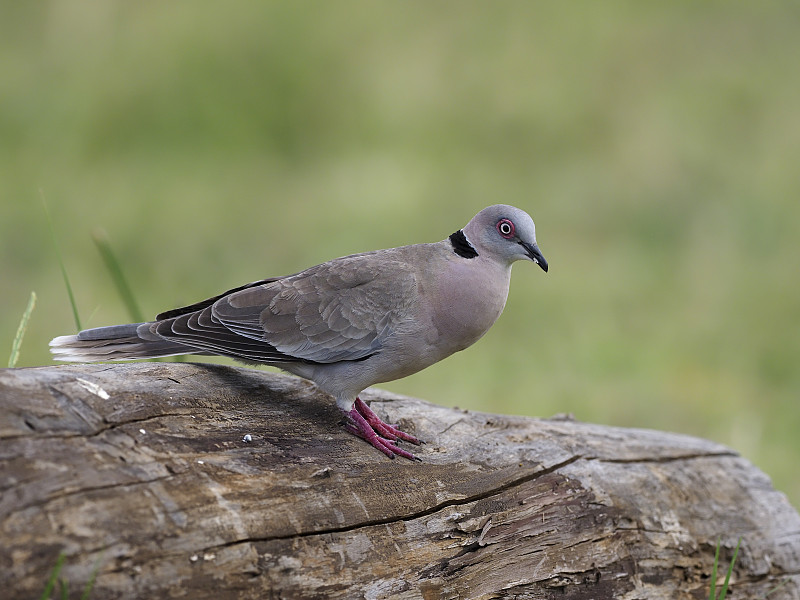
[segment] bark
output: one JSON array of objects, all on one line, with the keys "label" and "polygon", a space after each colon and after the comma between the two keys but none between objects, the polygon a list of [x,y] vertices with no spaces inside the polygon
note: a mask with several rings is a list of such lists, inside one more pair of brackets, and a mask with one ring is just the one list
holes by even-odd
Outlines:
[{"label": "bark", "polygon": [[429,442],[417,451],[423,462],[391,460],[343,430],[335,404],[303,380],[249,369],[178,363],[143,363],[0,370],[0,595],[6,598],[38,598],[61,551],[67,555],[62,575],[76,599],[96,567],[98,576],[90,598],[374,598],[707,599],[716,542],[721,537],[722,575],[741,536],[730,598],[759,598],[778,585],[768,600],[800,598],[800,517],[764,474],[729,448],[708,441],[669,433],[592,425],[561,418],[547,420],[486,414],[446,408],[376,390],[362,396],[380,416]]}]

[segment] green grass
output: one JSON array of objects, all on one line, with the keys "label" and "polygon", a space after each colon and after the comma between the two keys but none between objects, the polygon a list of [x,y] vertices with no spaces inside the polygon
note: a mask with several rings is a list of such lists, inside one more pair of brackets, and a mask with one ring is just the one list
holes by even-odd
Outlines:
[{"label": "green grass", "polygon": [[[145,318],[124,273],[124,269],[112,249],[110,243],[104,230],[98,228],[92,233],[92,238],[116,289],[119,296],[127,310],[130,321],[135,322],[144,322]],[[184,362],[185,356],[174,356],[167,358],[156,358],[155,361]]]},{"label": "green grass", "polygon": [[23,339],[24,338],[31,315],[35,307],[37,298],[35,292],[32,291],[27,306],[19,323],[16,334],[14,338],[8,363],[8,367],[11,368],[15,367],[19,358]]},{"label": "green grass", "polygon": [[101,256],[121,299],[127,310],[131,321],[136,323],[145,321],[143,314],[139,307],[134,294],[124,274],[123,269],[112,249],[109,241],[107,235],[104,230],[98,228],[93,232],[92,237],[96,247]]},{"label": "green grass", "polygon": [[[39,600],[50,600],[57,583],[59,587],[59,592],[58,597],[62,600],[67,600],[69,596],[69,587],[66,581],[60,578],[60,575],[66,560],[66,554],[62,552],[58,555],[55,564],[41,596]],[[88,600],[93,589],[99,570],[100,560],[98,559],[83,589],[80,600]]]},{"label": "green grass", "polygon": [[766,599],[774,593],[782,588],[792,580],[788,577],[784,578],[779,584],[772,588],[765,594],[759,598]]},{"label": "green grass", "polygon": [[[709,592],[709,600],[725,600],[728,593],[730,581],[735,563],[741,546],[742,537],[740,537],[737,542],[734,552],[728,567],[724,581],[718,593],[717,592],[717,577],[721,544],[721,539],[717,542],[714,561],[712,569],[710,589]],[[759,599],[764,600],[783,587],[791,580],[786,578],[779,583],[764,594],[759,596]]]},{"label": "green grass", "polygon": [[718,595],[716,591],[717,577],[717,573],[719,562],[719,556],[721,544],[719,539],[717,543],[711,578],[711,582],[709,596],[709,600],[724,600],[727,596],[730,579],[733,571],[734,566],[741,544],[741,538],[739,538],[732,558],[730,563],[722,586]]},{"label": "green grass", "polygon": [[[90,234],[101,224],[108,232],[116,258],[145,318],[261,277],[290,273],[338,255],[407,243],[444,239],[486,204],[506,201],[531,211],[550,273],[517,264],[505,314],[477,346],[388,388],[446,405],[536,416],[572,411],[581,420],[624,426],[652,427],[711,438],[734,447],[766,472],[800,506],[800,435],[800,279],[794,275],[800,254],[800,114],[797,110],[800,13],[793,2],[463,3],[457,11],[438,3],[265,3],[240,0],[229,6],[176,3],[108,3],[89,17],[77,3],[2,3],[0,9],[0,182],[0,279],[7,304],[36,290],[39,300],[18,365],[51,364],[46,342],[72,330],[79,305],[89,327],[131,320]],[[20,314],[7,306],[0,313],[0,340],[13,340]],[[39,189],[46,193],[55,236],[42,216]],[[64,264],[68,265],[73,301],[64,292]]]},{"label": "green grass", "polygon": [[45,198],[44,192],[40,190],[42,202],[53,247],[60,269],[73,315],[76,331],[80,331],[82,327],[77,305],[68,274],[64,262],[51,216]]},{"label": "green grass", "polygon": [[[63,553],[60,553],[58,557],[55,565],[46,584],[45,588],[39,600],[50,600],[53,591],[56,585],[60,581],[59,576],[67,556]],[[65,584],[62,581],[60,585],[62,599],[68,595]]]}]

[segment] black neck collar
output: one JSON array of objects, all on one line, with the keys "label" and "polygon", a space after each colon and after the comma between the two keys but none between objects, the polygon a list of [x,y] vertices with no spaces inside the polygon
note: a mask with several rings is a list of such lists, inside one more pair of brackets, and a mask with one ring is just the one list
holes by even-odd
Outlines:
[{"label": "black neck collar", "polygon": [[477,257],[478,253],[474,247],[470,243],[467,239],[462,230],[460,230],[448,236],[454,251],[458,256],[469,259]]}]

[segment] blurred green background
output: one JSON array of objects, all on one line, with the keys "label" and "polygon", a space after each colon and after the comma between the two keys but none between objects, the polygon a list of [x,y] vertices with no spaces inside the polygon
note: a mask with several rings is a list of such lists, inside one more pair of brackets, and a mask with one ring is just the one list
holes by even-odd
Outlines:
[{"label": "blurred green background", "polygon": [[18,366],[51,364],[46,342],[75,328],[41,202],[46,198],[85,327],[129,321],[93,242],[92,231],[104,228],[144,311],[150,315],[265,276],[290,273],[336,256],[383,247],[443,239],[486,205],[503,202],[520,206],[533,214],[541,247],[552,268],[547,275],[530,264],[517,264],[505,315],[478,345],[422,373],[385,387],[438,403],[495,412],[545,416],[570,411],[580,420],[683,432],[727,443],[756,463],[800,507],[800,8],[796,2],[265,2],[99,2],[67,0],[0,4],[0,341],[9,350],[31,289],[39,295]]}]

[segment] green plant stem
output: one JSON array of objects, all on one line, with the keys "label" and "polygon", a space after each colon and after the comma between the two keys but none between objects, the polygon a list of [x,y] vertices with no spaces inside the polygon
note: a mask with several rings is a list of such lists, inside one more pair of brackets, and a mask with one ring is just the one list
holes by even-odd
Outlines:
[{"label": "green plant stem", "polygon": [[758,598],[764,599],[768,597],[772,594],[780,589],[789,583],[790,579],[788,578],[783,579],[779,584],[772,588],[763,595]]},{"label": "green plant stem", "polygon": [[106,234],[102,229],[97,229],[92,233],[93,240],[101,256],[119,294],[128,311],[129,315],[133,322],[143,322],[144,318],[132,291],[125,277],[120,263],[117,259],[112,250]]},{"label": "green plant stem", "polygon": [[61,552],[58,556],[56,563],[53,569],[43,592],[39,600],[50,600],[52,592],[56,584],[57,580],[66,558],[66,554]]},{"label": "green plant stem", "polygon": [[31,315],[36,303],[37,298],[36,293],[32,290],[28,304],[21,319],[13,342],[8,364],[9,369],[15,367],[19,357],[21,346],[28,324]]},{"label": "green plant stem", "polygon": [[710,585],[709,600],[717,600],[716,591],[716,587],[717,573],[719,561],[719,557],[721,542],[719,538],[718,539],[716,546],[715,556],[712,571]]},{"label": "green plant stem", "polygon": [[92,571],[89,579],[84,587],[83,594],[80,596],[80,600],[88,600],[90,594],[94,586],[100,567],[102,556],[100,556],[96,561]]},{"label": "green plant stem", "polygon": [[735,562],[737,558],[741,543],[741,537],[737,540],[737,545],[727,571],[725,580],[721,589],[720,594],[720,600],[725,600],[727,594],[730,578],[731,577]]},{"label": "green plant stem", "polygon": [[58,259],[61,272],[65,284],[72,309],[76,327],[78,331],[82,330],[81,322],[73,292],[57,240],[51,216],[45,199],[44,192],[40,190],[44,210],[47,220],[53,245]]}]

